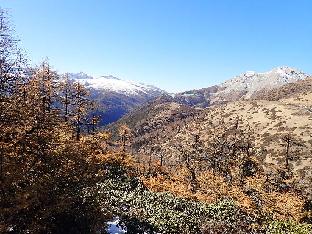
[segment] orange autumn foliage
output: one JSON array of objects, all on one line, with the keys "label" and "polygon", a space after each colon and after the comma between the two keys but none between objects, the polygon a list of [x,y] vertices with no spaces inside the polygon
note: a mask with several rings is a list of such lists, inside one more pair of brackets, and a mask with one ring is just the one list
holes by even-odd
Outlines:
[{"label": "orange autumn foliage", "polygon": [[[158,174],[154,176],[140,176],[145,186],[146,186],[153,191],[158,192],[168,191],[179,197],[189,198],[210,203],[214,203],[223,198],[230,198],[237,202],[239,206],[249,211],[259,210],[260,211],[269,214],[275,219],[286,220],[290,218],[299,221],[302,217],[302,212],[304,201],[302,197],[292,191],[284,192],[278,192],[274,191],[270,192],[265,190],[265,178],[262,176],[257,176],[248,178],[243,186],[234,183],[232,184],[227,183],[222,176],[214,174],[213,172],[208,170],[200,173],[197,177],[199,187],[195,193],[190,192],[189,183],[187,179],[188,175],[188,169],[181,167],[172,174],[162,175]],[[261,208],[251,196],[248,196],[246,191],[254,191],[254,192],[261,203]]]}]

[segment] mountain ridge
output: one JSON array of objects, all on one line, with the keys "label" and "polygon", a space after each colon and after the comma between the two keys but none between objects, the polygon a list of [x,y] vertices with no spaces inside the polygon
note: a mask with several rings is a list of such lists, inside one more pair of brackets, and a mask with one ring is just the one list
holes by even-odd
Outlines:
[{"label": "mountain ridge", "polygon": [[258,73],[253,71],[248,71],[232,78],[220,84],[205,88],[192,90],[179,93],[174,95],[174,99],[179,103],[193,106],[203,108],[209,107],[209,106],[235,100],[250,99],[256,93],[266,89],[267,90],[280,87],[289,83],[295,82],[299,80],[303,80],[308,79],[309,75],[297,69],[286,66],[282,66],[274,68],[270,71]]},{"label": "mountain ridge", "polygon": [[77,73],[69,73],[69,78],[78,81],[90,89],[92,99],[96,100],[101,105],[97,112],[101,117],[100,126],[109,124],[119,119],[142,105],[155,101],[159,103],[166,102],[172,102],[197,108],[205,108],[216,105],[237,100],[247,100],[256,98],[260,95],[269,91],[297,81],[306,79],[310,76],[298,69],[287,66],[280,66],[266,72],[247,71],[228,80],[220,84],[204,88],[192,90],[171,94],[152,85],[121,79],[112,75],[108,75],[95,77],[90,76],[83,72]]},{"label": "mountain ridge", "polygon": [[120,78],[116,77],[112,75],[105,75],[97,77],[93,77],[86,74],[82,72],[78,73],[69,73],[69,78],[78,81],[84,85],[88,88],[94,88],[92,89],[111,91],[124,94],[130,96],[135,95],[139,95],[143,93],[147,95],[151,93],[164,93],[165,91],[158,88],[152,85],[147,85],[143,83],[129,80],[124,80]]}]

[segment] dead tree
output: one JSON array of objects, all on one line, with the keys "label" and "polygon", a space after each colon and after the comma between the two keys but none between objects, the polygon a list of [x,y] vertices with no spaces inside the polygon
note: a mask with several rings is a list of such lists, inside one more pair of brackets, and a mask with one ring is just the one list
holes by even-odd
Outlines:
[{"label": "dead tree", "polygon": [[287,172],[290,172],[290,161],[294,159],[294,155],[295,156],[293,152],[293,148],[297,148],[299,150],[298,148],[301,148],[305,146],[297,140],[289,133],[287,134],[281,138],[282,142],[282,146],[286,147],[285,148],[285,156],[284,154],[285,160],[285,170],[286,168]]}]

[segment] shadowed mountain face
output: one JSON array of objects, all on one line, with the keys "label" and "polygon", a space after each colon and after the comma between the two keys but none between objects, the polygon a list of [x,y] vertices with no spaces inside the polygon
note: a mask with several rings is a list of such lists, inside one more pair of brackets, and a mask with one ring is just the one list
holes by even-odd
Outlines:
[{"label": "shadowed mountain face", "polygon": [[153,86],[143,84],[131,81],[127,81],[111,76],[103,76],[98,78],[94,78],[83,73],[78,73],[74,74],[69,74],[69,78],[77,81],[81,83],[90,89],[91,98],[99,103],[99,107],[95,114],[99,115],[101,116],[99,124],[102,126],[116,121],[129,112],[135,108],[150,101],[159,96],[167,92]]}]

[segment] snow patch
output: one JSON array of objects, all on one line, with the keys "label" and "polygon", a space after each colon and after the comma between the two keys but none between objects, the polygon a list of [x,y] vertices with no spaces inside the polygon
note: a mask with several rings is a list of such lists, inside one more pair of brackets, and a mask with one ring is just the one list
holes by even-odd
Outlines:
[{"label": "snow patch", "polygon": [[246,77],[251,77],[255,75],[257,73],[254,71],[247,71],[245,74]]},{"label": "snow patch", "polygon": [[107,232],[110,234],[122,234],[127,232],[126,230],[121,228],[119,225],[119,221],[120,221],[118,217],[117,217],[112,221],[107,222],[108,228],[107,227]]}]

